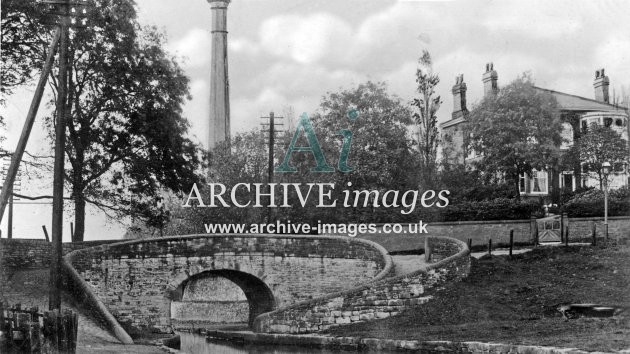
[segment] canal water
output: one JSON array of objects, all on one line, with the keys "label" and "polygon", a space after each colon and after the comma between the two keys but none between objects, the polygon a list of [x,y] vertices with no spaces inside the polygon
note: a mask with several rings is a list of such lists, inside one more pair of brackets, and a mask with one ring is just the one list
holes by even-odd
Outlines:
[{"label": "canal water", "polygon": [[310,348],[295,346],[277,346],[250,344],[244,344],[232,343],[221,341],[207,341],[205,336],[184,332],[180,332],[181,344],[181,351],[190,354],[320,354],[343,353],[348,353],[348,352],[314,348]]}]

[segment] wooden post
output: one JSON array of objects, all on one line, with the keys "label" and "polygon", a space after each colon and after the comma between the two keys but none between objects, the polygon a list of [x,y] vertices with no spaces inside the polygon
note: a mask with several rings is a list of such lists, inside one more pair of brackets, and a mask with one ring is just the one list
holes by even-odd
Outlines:
[{"label": "wooden post", "polygon": [[39,321],[39,307],[33,307],[30,309],[31,323],[31,352],[35,353],[39,353],[41,350],[41,327]]},{"label": "wooden post", "polygon": [[13,190],[12,185],[9,191],[10,195],[9,196],[9,208],[8,212],[7,233],[7,238],[12,240],[13,224],[14,201],[12,190]]},{"label": "wooden post", "polygon": [[78,314],[76,313],[71,313],[71,315],[72,331],[70,332],[71,336],[71,344],[69,349],[74,352],[76,351],[77,342],[78,328]]},{"label": "wooden post", "polygon": [[[275,131],[274,112],[269,112],[269,145],[268,168],[268,191],[271,195],[271,184],[273,180],[274,157]],[[272,221],[272,212],[273,208],[269,207],[267,208],[268,214],[267,218],[269,223],[273,222]],[[269,204],[274,204],[271,200]]]},{"label": "wooden post", "polygon": [[52,226],[52,245],[50,273],[49,298],[49,309],[60,309],[61,305],[61,273],[62,251],[63,221],[63,212],[64,174],[66,114],[67,86],[68,62],[67,58],[68,50],[68,37],[70,21],[69,15],[69,3],[63,6],[65,15],[62,16],[60,25],[61,31],[59,50],[59,69],[56,119],[55,130],[55,150],[53,185]]},{"label": "wooden post", "polygon": [[596,238],[596,225],[594,221],[591,223],[592,229],[592,245],[595,246],[596,246],[597,243]]},{"label": "wooden post", "polygon": [[42,227],[46,241],[49,242],[50,242],[49,236],[45,225],[42,225]]},{"label": "wooden post", "polygon": [[16,329],[22,334],[22,338],[21,348],[30,348],[31,344],[30,337],[30,329],[31,317],[29,313],[20,312],[16,312]]},{"label": "wooden post", "polygon": [[533,237],[532,238],[534,246],[538,246],[539,244],[538,225],[537,220],[533,217],[535,216],[531,216],[530,219],[530,229],[533,235],[532,234]]},{"label": "wooden post", "polygon": [[428,237],[425,237],[424,244],[425,262],[428,263],[432,260],[431,259],[432,251],[431,246],[429,242]]},{"label": "wooden post", "polygon": [[568,218],[567,214],[563,212],[561,218],[561,231],[562,231],[565,242],[565,246],[568,247],[569,245],[568,233],[565,224],[565,220],[569,219]]},{"label": "wooden post", "polygon": [[512,257],[513,253],[514,237],[514,229],[510,230],[509,239],[509,256]]},{"label": "wooden post", "polygon": [[492,239],[489,239],[488,242],[488,255],[490,255],[491,257],[492,253]]},{"label": "wooden post", "polygon": [[47,53],[47,57],[27,115],[16,149],[11,159],[11,163],[6,175],[5,180],[0,193],[0,221],[2,220],[9,197],[12,192],[12,187],[16,177],[20,162],[22,158],[31,132],[50,72],[52,67],[57,49],[61,31],[58,28],[54,35]]},{"label": "wooden post", "polygon": [[472,240],[470,237],[467,242],[468,246],[468,248],[471,252],[472,250]]},{"label": "wooden post", "polygon": [[[74,240],[74,226],[72,222],[70,223],[71,239],[73,242]],[[163,234],[159,235],[162,236],[162,235]]]},{"label": "wooden post", "polygon": [[563,242],[564,240],[564,213],[562,212],[560,212],[560,242]]}]

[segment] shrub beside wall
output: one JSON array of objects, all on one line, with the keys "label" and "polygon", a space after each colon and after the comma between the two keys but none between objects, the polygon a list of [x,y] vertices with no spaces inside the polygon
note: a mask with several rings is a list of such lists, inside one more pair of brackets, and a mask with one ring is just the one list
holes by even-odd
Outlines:
[{"label": "shrub beside wall", "polygon": [[[604,216],[604,192],[598,189],[589,189],[580,193],[576,194],[565,203],[564,208],[569,217],[585,217]],[[608,216],[626,216],[630,215],[630,189],[626,187],[611,191],[610,190],[608,204]]]},{"label": "shrub beside wall", "polygon": [[537,200],[527,199],[520,200],[505,198],[495,198],[497,199],[476,201],[472,200],[466,200],[452,201],[446,208],[434,208],[421,210],[420,220],[437,222],[458,221],[509,220],[529,219],[532,215],[536,217],[542,217],[544,213],[541,202]]}]

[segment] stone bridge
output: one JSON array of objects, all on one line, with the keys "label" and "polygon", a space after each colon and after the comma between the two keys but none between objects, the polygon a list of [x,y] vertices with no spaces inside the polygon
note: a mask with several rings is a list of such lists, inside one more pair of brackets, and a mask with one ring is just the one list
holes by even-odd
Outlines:
[{"label": "stone bridge", "polygon": [[78,297],[83,297],[114,327],[119,323],[124,330],[118,337],[124,337],[124,331],[133,336],[149,332],[171,333],[171,304],[182,299],[190,288],[199,287],[205,279],[225,278],[242,289],[249,307],[249,320],[250,326],[258,315],[319,297],[388,276],[392,267],[391,260],[384,248],[370,241],[346,237],[327,236],[245,235],[194,235],[140,240],[97,246],[74,251],[66,255],[64,265],[68,275],[68,285]]}]

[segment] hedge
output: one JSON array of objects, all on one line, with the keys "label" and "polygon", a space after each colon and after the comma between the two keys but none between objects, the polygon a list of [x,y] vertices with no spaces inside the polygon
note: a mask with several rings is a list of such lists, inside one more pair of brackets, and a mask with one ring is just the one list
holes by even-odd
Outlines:
[{"label": "hedge", "polygon": [[421,210],[419,216],[422,220],[438,222],[443,221],[461,221],[484,220],[511,220],[528,219],[532,216],[537,217],[545,216],[541,201],[528,199],[520,200],[505,198],[496,198],[491,200],[473,201],[462,200],[458,201],[454,201],[445,208],[434,208]]},{"label": "hedge", "polygon": [[[598,189],[589,189],[575,195],[565,203],[564,208],[569,217],[600,217],[604,216],[604,193]],[[608,201],[608,216],[630,216],[630,189],[624,187],[616,190],[610,191]]]}]

